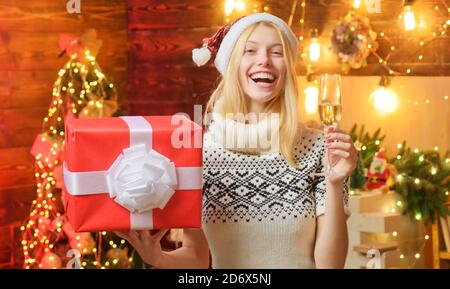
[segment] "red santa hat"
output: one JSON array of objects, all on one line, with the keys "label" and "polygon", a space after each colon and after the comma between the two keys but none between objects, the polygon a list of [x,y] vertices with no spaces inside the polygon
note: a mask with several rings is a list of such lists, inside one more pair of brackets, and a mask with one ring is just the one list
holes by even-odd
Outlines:
[{"label": "red santa hat", "polygon": [[276,25],[287,38],[295,59],[296,59],[298,42],[296,36],[288,25],[281,19],[273,15],[266,13],[257,13],[247,16],[241,17],[219,29],[212,37],[203,39],[203,47],[193,49],[192,56],[193,61],[199,66],[205,65],[210,60],[213,53],[217,53],[214,62],[216,67],[221,74],[224,75],[226,71],[232,51],[240,35],[251,25],[258,22],[270,22]]},{"label": "red santa hat", "polygon": [[385,155],[385,151],[384,148],[380,148],[378,152],[375,153],[374,157],[382,159],[386,159]]}]

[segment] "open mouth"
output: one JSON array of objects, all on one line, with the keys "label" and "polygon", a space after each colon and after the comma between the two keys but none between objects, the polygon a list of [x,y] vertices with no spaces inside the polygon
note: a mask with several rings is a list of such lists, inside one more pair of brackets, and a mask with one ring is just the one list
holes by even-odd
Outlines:
[{"label": "open mouth", "polygon": [[250,79],[257,84],[258,84],[265,87],[270,86],[275,82],[276,78],[276,76],[271,73],[267,72],[257,72],[249,75]]}]

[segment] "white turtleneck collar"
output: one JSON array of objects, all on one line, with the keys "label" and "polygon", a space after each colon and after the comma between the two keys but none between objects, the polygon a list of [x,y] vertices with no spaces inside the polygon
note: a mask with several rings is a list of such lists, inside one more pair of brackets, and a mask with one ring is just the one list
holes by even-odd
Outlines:
[{"label": "white turtleneck collar", "polygon": [[270,154],[279,152],[279,119],[280,115],[277,113],[248,114],[245,119],[250,121],[245,123],[242,115],[241,119],[233,115],[228,115],[222,116],[220,112],[221,103],[219,100],[215,105],[211,117],[211,122],[208,128],[208,132],[214,142],[219,144],[225,148],[233,151],[250,154]]}]

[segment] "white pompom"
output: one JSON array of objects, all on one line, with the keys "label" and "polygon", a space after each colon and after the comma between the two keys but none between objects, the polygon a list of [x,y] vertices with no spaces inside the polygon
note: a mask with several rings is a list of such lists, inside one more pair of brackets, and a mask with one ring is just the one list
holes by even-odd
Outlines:
[{"label": "white pompom", "polygon": [[198,65],[196,66],[201,66],[205,64],[209,61],[211,57],[211,53],[209,49],[207,47],[204,47],[200,48],[196,48],[192,50],[192,57],[193,61]]}]

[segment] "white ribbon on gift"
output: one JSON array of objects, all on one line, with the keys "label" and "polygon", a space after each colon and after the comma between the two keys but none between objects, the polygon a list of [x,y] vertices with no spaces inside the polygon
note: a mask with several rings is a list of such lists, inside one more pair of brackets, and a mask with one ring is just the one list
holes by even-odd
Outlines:
[{"label": "white ribbon on gift", "polygon": [[177,167],[165,156],[152,149],[152,128],[149,122],[139,116],[127,117],[121,117],[130,128],[130,147],[123,150],[123,153],[118,156],[108,170],[104,171],[74,172],[69,171],[65,163],[63,167],[65,187],[70,195],[90,195],[102,193],[108,193],[116,202],[130,211],[131,229],[153,229],[153,220],[152,209],[157,208],[163,209],[176,190],[190,190],[202,188],[202,167]]}]

